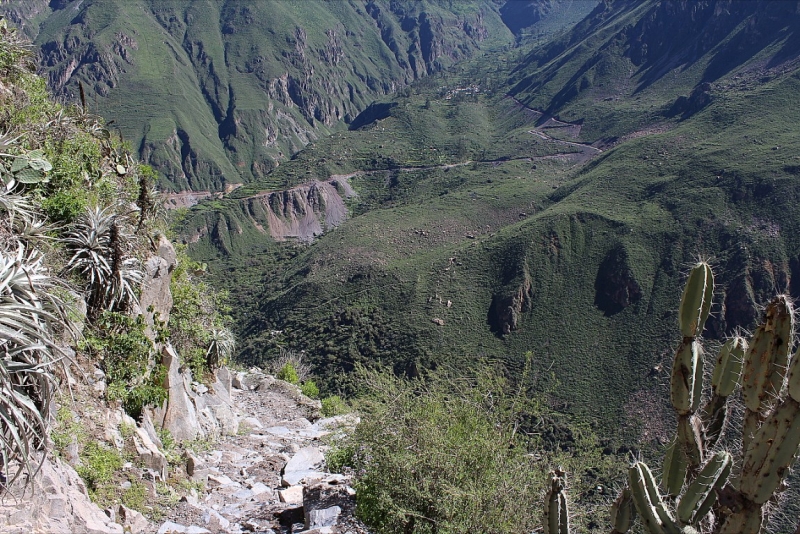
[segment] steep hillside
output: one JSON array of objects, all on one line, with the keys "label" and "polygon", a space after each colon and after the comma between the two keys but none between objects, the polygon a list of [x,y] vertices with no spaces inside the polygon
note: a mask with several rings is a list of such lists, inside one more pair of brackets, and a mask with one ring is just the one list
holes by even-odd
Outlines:
[{"label": "steep hillside", "polygon": [[91,109],[115,120],[117,126],[145,160],[163,173],[168,188],[221,191],[232,185],[260,178],[304,146],[335,129],[341,121],[349,122],[377,96],[391,93],[415,79],[437,71],[475,53],[482,46],[510,41],[512,35],[502,22],[494,4],[486,0],[453,3],[441,1],[267,1],[244,4],[236,1],[187,0],[179,2],[140,0],[129,2],[73,1],[53,2],[24,0],[3,5],[3,11],[20,23],[42,52],[42,73],[55,93],[75,100],[82,81]]},{"label": "steep hillside", "polygon": [[512,74],[510,93],[526,104],[567,121],[581,121],[582,138],[591,142],[601,140],[610,141],[664,117],[686,118],[710,103],[716,93],[728,89],[732,84],[743,85],[759,83],[795,68],[800,44],[800,19],[797,2],[754,1],[652,2],[619,1],[601,5],[573,31],[528,54]]},{"label": "steep hillside", "polygon": [[[792,36],[796,15],[782,12],[787,3],[702,3],[685,17],[720,29],[696,47],[687,37],[673,47],[650,44],[645,70],[638,68],[616,34],[681,19],[683,2],[666,18],[671,2],[618,2],[600,8],[557,43],[532,51],[520,64],[515,51],[483,58],[416,84],[410,95],[374,105],[353,123],[359,128],[319,141],[261,181],[191,210],[184,224],[191,248],[241,300],[239,330],[244,339],[243,356],[252,361],[268,358],[280,346],[306,351],[331,389],[348,388],[348,372],[355,362],[380,362],[408,374],[446,359],[468,362],[473,355],[503,359],[513,373],[532,350],[540,387],[550,389],[565,409],[581,413],[604,428],[616,427],[619,415],[659,409],[644,392],[660,390],[676,334],[674,310],[683,269],[698,256],[711,259],[719,273],[715,307],[705,335],[715,340],[739,327],[752,327],[762,304],[777,290],[800,296],[800,233],[794,211],[800,192],[797,173],[800,145],[792,133],[800,117],[792,103],[800,78],[795,61],[800,51]],[[307,195],[287,213],[284,190],[315,183],[342,184],[337,197],[349,207],[348,220],[327,223],[326,200]],[[326,231],[309,246],[275,243],[272,222],[312,214]],[[766,44],[758,47],[736,36],[777,9],[787,30],[758,33]],[[560,100],[585,73],[588,56],[599,52],[594,88]],[[669,439],[643,416],[638,425],[621,428],[647,440]],[[738,58],[726,72],[704,79],[708,66],[730,56]],[[614,83],[628,90],[612,94],[601,88]],[[345,194],[345,180],[358,196]],[[685,35],[700,36],[696,27]]]}]

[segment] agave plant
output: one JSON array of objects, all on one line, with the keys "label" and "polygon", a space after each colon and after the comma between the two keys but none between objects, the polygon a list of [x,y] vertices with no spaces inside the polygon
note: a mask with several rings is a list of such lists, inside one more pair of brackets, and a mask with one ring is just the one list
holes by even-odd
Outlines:
[{"label": "agave plant", "polygon": [[90,319],[95,319],[102,310],[122,311],[138,301],[135,289],[143,280],[144,274],[139,260],[130,254],[134,240],[130,232],[126,216],[116,212],[113,205],[105,208],[96,207],[90,208],[73,226],[67,233],[64,240],[72,255],[66,265],[67,271],[80,273],[87,282],[87,303]]},{"label": "agave plant", "polygon": [[229,360],[233,353],[235,346],[235,340],[231,331],[227,328],[211,329],[210,341],[209,346],[206,352],[206,361],[209,369],[212,370],[217,368],[222,364]]},{"label": "agave plant", "polygon": [[24,472],[33,475],[41,465],[44,455],[40,456],[38,462],[34,459],[36,451],[44,448],[47,434],[47,417],[54,390],[52,365],[63,356],[53,337],[61,330],[69,328],[67,317],[67,306],[55,290],[58,284],[49,276],[38,251],[26,251],[21,243],[15,253],[0,252],[0,447],[3,472],[12,474],[9,485]]}]

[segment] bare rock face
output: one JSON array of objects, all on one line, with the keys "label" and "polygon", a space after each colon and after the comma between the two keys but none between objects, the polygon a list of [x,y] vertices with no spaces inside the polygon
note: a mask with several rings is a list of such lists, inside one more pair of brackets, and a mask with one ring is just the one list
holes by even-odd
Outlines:
[{"label": "bare rock face", "polygon": [[[48,458],[33,481],[33,492],[29,489],[25,499],[14,499],[8,494],[0,506],[0,531],[10,534],[29,534],[35,532],[41,532],[51,534],[123,534],[123,526],[115,523],[90,501],[85,485],[73,468],[57,459]],[[21,496],[21,488],[11,487],[8,493]]]},{"label": "bare rock face", "polygon": [[343,199],[356,194],[344,179],[320,182],[313,182],[282,191],[268,191],[243,200],[253,217],[253,222],[260,231],[269,233],[274,240],[281,241],[291,238],[308,243],[325,231],[339,226],[347,217],[347,209]]},{"label": "bare rock face", "polygon": [[144,314],[147,325],[146,333],[151,339],[155,339],[155,321],[167,322],[173,303],[170,287],[171,274],[177,263],[177,256],[173,246],[166,237],[161,236],[156,247],[156,255],[149,258],[145,263],[145,279],[142,285],[142,292],[139,300],[140,312]]},{"label": "bare rock face", "polygon": [[532,285],[530,277],[525,270],[521,281],[509,292],[494,295],[488,316],[489,322],[493,330],[500,335],[507,335],[518,328],[519,322],[523,313],[529,310],[531,306],[533,295]]},{"label": "bare rock face", "polygon": [[[169,395],[165,405],[154,410],[152,416],[155,423],[168,430],[176,440],[191,440],[200,437],[224,434],[234,434],[238,431],[239,415],[229,394],[227,384],[218,379],[210,388],[203,386],[193,386],[191,370],[181,368],[179,357],[171,346],[167,345],[162,352],[162,363],[167,368],[166,387]],[[230,376],[229,373],[222,372],[222,376]]]}]

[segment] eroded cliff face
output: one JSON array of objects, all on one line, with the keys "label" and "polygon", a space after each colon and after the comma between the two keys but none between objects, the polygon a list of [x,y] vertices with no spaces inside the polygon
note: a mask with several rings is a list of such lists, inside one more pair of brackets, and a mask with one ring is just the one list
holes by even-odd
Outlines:
[{"label": "eroded cliff face", "polygon": [[139,1],[121,3],[86,0],[79,2],[30,2],[18,0],[2,7],[12,20],[25,24],[41,53],[41,70],[53,92],[76,102],[82,82],[90,110],[108,116],[139,151],[141,158],[166,175],[168,190],[222,190],[229,185],[258,179],[341,121],[349,122],[378,96],[390,93],[410,82],[473,54],[487,37],[491,24],[503,26],[495,5],[487,0],[464,1],[456,11],[436,2],[365,0],[348,3],[310,1],[301,3],[269,2],[244,3],[226,0],[211,3],[188,0],[167,3]]},{"label": "eroded cliff face", "polygon": [[333,178],[326,181],[312,181],[286,190],[266,191],[237,200],[238,214],[209,214],[205,221],[188,233],[188,242],[195,243],[208,236],[215,247],[223,252],[230,251],[234,246],[232,237],[256,231],[261,240],[268,235],[270,240],[279,241],[295,240],[306,243],[343,223],[348,218],[348,210],[345,200],[356,195],[347,180],[342,178]]}]

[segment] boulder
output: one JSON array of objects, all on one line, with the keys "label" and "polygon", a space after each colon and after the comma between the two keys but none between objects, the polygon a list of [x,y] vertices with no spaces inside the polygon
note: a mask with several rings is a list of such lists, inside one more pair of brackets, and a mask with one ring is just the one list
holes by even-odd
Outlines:
[{"label": "boulder", "polygon": [[[68,534],[78,532],[89,534],[123,534],[123,526],[115,523],[90,501],[85,485],[73,468],[57,459],[48,458],[32,482],[33,487],[29,489],[24,499],[6,498],[0,505],[0,531],[25,533],[34,532],[45,532],[55,534]],[[21,495],[21,489],[14,485],[8,491],[8,495]]]},{"label": "boulder", "polygon": [[117,516],[117,522],[121,524],[125,529],[126,532],[130,532],[130,534],[141,534],[151,530],[151,525],[144,515],[123,505],[120,504],[116,512]]},{"label": "boulder", "polygon": [[213,435],[226,434],[233,435],[237,433],[239,428],[239,417],[229,393],[229,387],[219,379],[209,388],[204,387],[200,388],[192,387],[192,378],[190,369],[181,369],[179,357],[171,345],[167,344],[162,351],[162,363],[167,368],[166,387],[168,394],[168,399],[165,405],[152,411],[153,420],[160,423],[162,428],[169,430],[173,437],[180,441]]},{"label": "boulder", "polygon": [[223,366],[216,370],[215,374],[217,381],[214,386],[215,388],[219,385],[225,392],[230,399],[232,388],[232,375],[229,369]]},{"label": "boulder", "polygon": [[145,261],[145,277],[143,282],[139,304],[139,312],[144,315],[146,326],[145,333],[152,340],[156,340],[156,321],[164,323],[168,321],[173,302],[170,287],[171,277],[168,264],[164,259],[154,255]]},{"label": "boulder", "polygon": [[316,468],[322,465],[324,461],[324,456],[318,447],[304,447],[297,452],[289,461],[284,468],[284,474],[294,471],[314,470]]},{"label": "boulder", "polygon": [[342,484],[332,484],[325,482],[319,482],[305,487],[303,493],[303,507],[305,511],[305,529],[310,529],[334,526],[341,515],[349,516],[353,515],[355,508],[355,500],[354,493],[349,486]]},{"label": "boulder", "polygon": [[303,503],[303,486],[298,485],[296,486],[292,486],[284,489],[278,490],[279,501],[283,503],[294,504],[299,504]]},{"label": "boulder", "polygon": [[207,510],[203,515],[203,520],[208,527],[214,531],[223,530],[227,529],[230,525],[230,521],[217,512],[213,510]]}]

